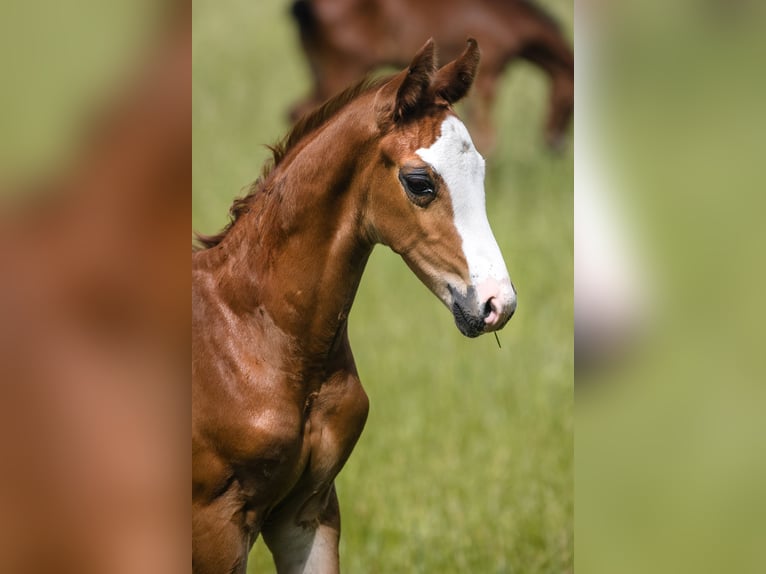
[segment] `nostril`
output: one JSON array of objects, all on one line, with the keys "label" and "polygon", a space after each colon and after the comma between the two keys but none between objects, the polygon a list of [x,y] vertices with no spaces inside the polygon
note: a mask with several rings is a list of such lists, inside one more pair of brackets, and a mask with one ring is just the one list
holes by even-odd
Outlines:
[{"label": "nostril", "polygon": [[497,323],[500,318],[501,314],[501,310],[495,297],[490,297],[485,303],[482,310],[483,312],[483,319],[485,323],[489,325],[493,325]]},{"label": "nostril", "polygon": [[483,317],[481,318],[487,318],[493,311],[494,310],[492,302],[493,298],[491,298],[485,302],[483,309]]}]

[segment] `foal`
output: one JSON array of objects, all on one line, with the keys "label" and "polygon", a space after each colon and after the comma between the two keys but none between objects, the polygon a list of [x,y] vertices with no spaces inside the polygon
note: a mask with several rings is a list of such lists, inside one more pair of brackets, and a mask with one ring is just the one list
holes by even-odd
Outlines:
[{"label": "foal", "polygon": [[193,571],[198,574],[245,573],[247,554],[258,535],[262,534],[280,573],[337,573],[340,515],[333,481],[353,449],[366,421],[369,402],[358,377],[347,335],[347,317],[373,244],[389,245],[452,312],[459,330],[470,338],[502,328],[516,309],[516,296],[486,216],[483,189],[484,161],[450,106],[469,91],[480,59],[477,44],[472,39],[458,59],[437,70],[432,40],[422,47],[406,70],[390,78],[353,87],[301,121],[274,152],[274,161],[246,197],[234,203],[232,223],[218,236],[199,238],[205,248],[192,255],[193,357]]}]

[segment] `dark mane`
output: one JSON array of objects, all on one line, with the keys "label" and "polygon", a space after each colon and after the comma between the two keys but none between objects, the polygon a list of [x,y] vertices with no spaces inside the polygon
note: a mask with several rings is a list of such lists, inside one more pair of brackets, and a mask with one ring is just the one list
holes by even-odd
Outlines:
[{"label": "dark mane", "polygon": [[378,88],[390,78],[384,77],[375,79],[365,78],[327,101],[318,108],[302,117],[278,143],[272,146],[268,146],[272,153],[272,158],[266,161],[259,176],[249,187],[245,196],[235,198],[229,211],[229,222],[219,233],[212,235],[193,233],[198,245],[192,247],[194,251],[207,249],[217,246],[225,237],[239,218],[249,211],[251,200],[263,189],[274,170],[283,160],[288,153],[304,138],[318,129],[325,124],[343,108],[362,94],[374,89]]}]

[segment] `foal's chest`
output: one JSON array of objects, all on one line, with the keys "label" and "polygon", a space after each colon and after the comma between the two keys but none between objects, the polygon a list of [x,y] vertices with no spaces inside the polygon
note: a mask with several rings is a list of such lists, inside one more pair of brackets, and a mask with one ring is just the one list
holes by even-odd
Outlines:
[{"label": "foal's chest", "polygon": [[308,396],[304,405],[305,422],[298,473],[300,477],[287,496],[295,501],[300,509],[298,521],[309,522],[315,519],[322,510],[328,490],[350,455],[363,429],[368,413],[368,399],[355,373],[340,370],[321,385],[320,389]]},{"label": "foal's chest", "polygon": [[304,440],[310,452],[310,458],[307,471],[314,478],[321,481],[332,480],[348,458],[362,431],[368,414],[368,398],[356,375],[347,371],[339,371],[322,384],[321,389],[309,396],[305,404],[306,424],[304,435]]},{"label": "foal's chest", "polygon": [[251,504],[269,507],[292,500],[302,509],[300,514],[309,516],[320,509],[323,496],[350,455],[363,429],[368,411],[368,399],[355,373],[340,369],[319,385],[317,390],[301,397],[267,393],[255,393],[261,395],[240,413],[251,412],[247,420],[239,418],[228,434],[228,447],[239,446],[228,451],[226,458],[240,461],[235,471]]}]

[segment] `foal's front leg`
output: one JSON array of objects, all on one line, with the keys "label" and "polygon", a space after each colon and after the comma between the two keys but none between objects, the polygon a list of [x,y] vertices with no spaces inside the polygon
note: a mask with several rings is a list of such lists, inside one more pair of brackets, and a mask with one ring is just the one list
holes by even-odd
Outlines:
[{"label": "foal's front leg", "polygon": [[326,504],[317,517],[312,520],[302,521],[299,507],[289,504],[270,517],[262,530],[263,539],[272,553],[279,574],[337,574],[339,570],[338,548],[340,532],[340,520],[339,507],[334,485],[330,489]]}]

